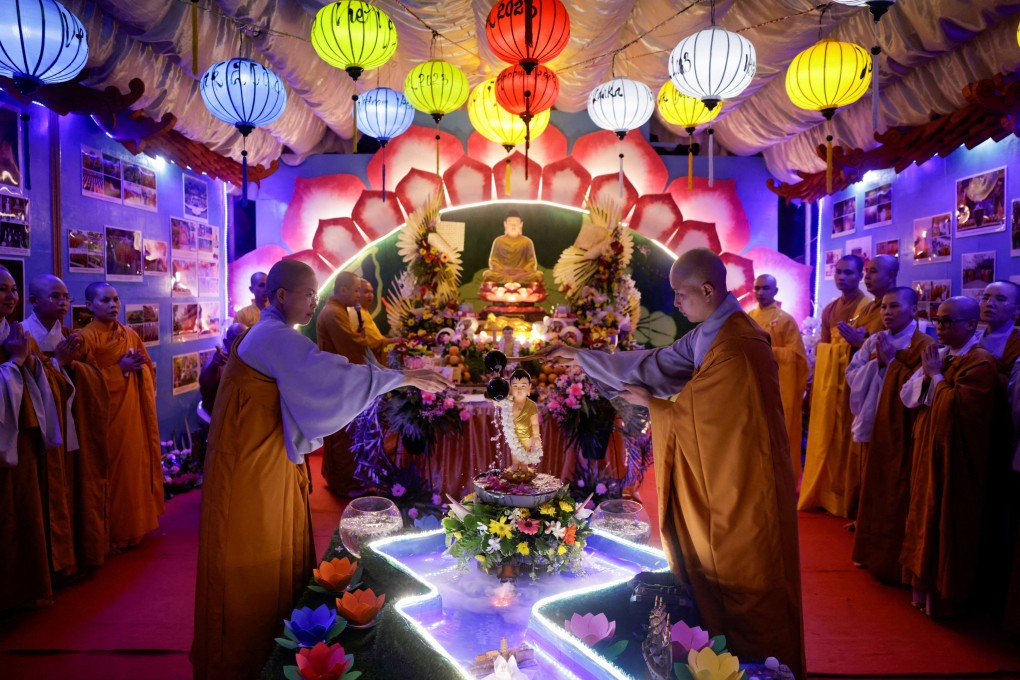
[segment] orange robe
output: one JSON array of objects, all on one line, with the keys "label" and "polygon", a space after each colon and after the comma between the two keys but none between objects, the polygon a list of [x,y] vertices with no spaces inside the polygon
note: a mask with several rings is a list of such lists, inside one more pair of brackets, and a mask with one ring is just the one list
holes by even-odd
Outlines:
[{"label": "orange robe", "polygon": [[851,347],[838,332],[837,327],[841,321],[856,326],[869,301],[859,290],[848,302],[841,296],[826,306],[822,313],[821,340],[817,345],[804,471],[798,505],[798,510],[813,510],[820,507],[834,515],[848,517],[847,486],[847,471],[850,466],[852,438],[850,429],[853,419],[849,404],[849,393],[845,373],[851,354]]},{"label": "orange robe", "polygon": [[253,303],[252,304],[237,311],[233,319],[233,323],[241,323],[250,328],[252,326],[259,321],[262,310]]},{"label": "orange robe", "polygon": [[156,410],[154,376],[151,363],[126,375],[117,364],[130,349],[148,358],[144,344],[134,331],[117,322],[106,326],[92,320],[80,333],[94,364],[101,372],[109,392],[107,476],[108,481],[110,545],[115,549],[137,544],[149,532],[158,527],[158,517],[165,510],[159,434]]},{"label": "orange robe", "polygon": [[360,312],[363,321],[365,338],[367,346],[371,349],[377,360],[384,365],[386,364],[385,350],[391,343],[390,339],[382,335],[371,313],[363,308]]},{"label": "orange robe", "polygon": [[799,478],[802,470],[801,451],[803,436],[803,402],[809,371],[803,339],[798,326],[792,316],[781,310],[776,304],[765,309],[757,308],[747,313],[770,335],[774,358],[778,365],[781,398],[790,446],[791,461],[795,479]]},{"label": "orange robe", "polygon": [[725,634],[731,651],[750,658],[774,656],[790,666],[797,678],[805,678],[797,520],[795,509],[795,481],[792,474],[776,364],[766,334],[744,313],[736,313],[726,319],[699,366],[674,402],[653,398],[650,408],[662,543],[672,569],[692,584],[699,610],[709,631]]},{"label": "orange robe", "polygon": [[[321,350],[344,356],[353,364],[365,364],[365,350],[370,347],[366,337],[366,326],[360,329],[353,325],[349,309],[331,297],[321,310],[316,322],[316,334],[318,346]],[[342,495],[351,493],[358,485],[355,479],[356,463],[351,447],[352,442],[346,427],[325,437],[323,445],[322,474],[331,490],[335,493]],[[362,311],[362,321],[364,325],[364,317],[369,315]]]},{"label": "orange robe", "polygon": [[902,569],[899,562],[909,501],[913,429],[915,410],[904,407],[899,395],[902,386],[920,366],[922,349],[934,343],[934,339],[919,330],[915,330],[907,348],[896,352],[895,357],[887,366],[876,411],[876,416],[865,458],[852,559],[867,568],[876,577],[892,581],[901,581]]},{"label": "orange robe", "polygon": [[952,613],[970,600],[975,583],[978,561],[977,551],[985,488],[986,469],[998,379],[994,357],[977,344],[962,356],[953,357],[950,363],[943,357],[942,373],[944,377],[933,389],[930,407],[920,406],[914,425],[909,507],[901,556],[905,578],[910,585],[931,595],[936,604],[936,613]]}]

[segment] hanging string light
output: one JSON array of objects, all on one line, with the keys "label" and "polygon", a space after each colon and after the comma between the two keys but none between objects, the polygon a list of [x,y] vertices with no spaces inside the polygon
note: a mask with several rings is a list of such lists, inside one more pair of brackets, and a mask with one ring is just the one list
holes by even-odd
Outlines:
[{"label": "hanging string light", "polygon": [[367,91],[359,99],[356,106],[356,116],[359,127],[367,135],[375,138],[379,141],[383,155],[382,170],[382,200],[386,201],[386,180],[385,147],[389,140],[407,131],[414,119],[414,108],[403,94],[384,86]]},{"label": "hanging string light", "polygon": [[[827,121],[831,120],[837,108],[854,103],[867,91],[872,77],[872,61],[868,51],[857,45],[824,38],[794,58],[788,69],[786,77],[786,90],[792,102],[801,109],[821,112]],[[828,133],[826,137],[827,147],[827,191],[832,192],[832,135]]]},{"label": "hanging string light", "polygon": [[537,65],[530,73],[525,71],[524,66],[516,65],[505,69],[496,77],[495,96],[498,104],[512,114],[520,116],[525,126],[525,178],[528,178],[528,161],[531,140],[530,123],[534,116],[551,108],[556,102],[559,92],[559,84],[558,79],[552,70],[542,65]]},{"label": "hanging string light", "polygon": [[[255,128],[273,123],[284,113],[287,99],[286,90],[280,77],[267,67],[247,58],[234,58],[214,64],[203,75],[200,84],[201,95],[206,106],[212,115],[222,121],[235,126],[242,135],[245,142],[248,136]],[[247,152],[245,147],[242,151],[242,205],[247,205]]]},{"label": "hanging string light", "polygon": [[485,138],[502,146],[507,151],[505,179],[505,193],[509,196],[511,192],[510,169],[510,154],[515,146],[525,141],[526,135],[530,134],[531,140],[539,137],[549,125],[550,114],[549,110],[538,113],[531,120],[530,128],[526,129],[525,125],[520,116],[512,114],[499,105],[496,99],[495,86],[496,78],[491,78],[475,87],[468,99],[468,112],[470,121],[475,130]]},{"label": "hanging string light", "polygon": [[500,59],[509,63],[522,66],[528,74],[538,65],[554,59],[566,46],[570,33],[570,18],[561,0],[500,0],[490,9],[485,28],[487,41],[494,54]]},{"label": "hanging string light", "polygon": [[[687,132],[689,137],[688,150],[688,189],[693,190],[693,135],[697,127],[705,124],[715,119],[721,110],[721,106],[716,106],[710,109],[702,101],[679,92],[671,80],[664,83],[660,89],[657,98],[657,104],[660,115],[668,123],[683,127]],[[715,182],[710,171],[710,185]],[[709,135],[709,144],[711,149],[711,135]]]},{"label": "hanging string light", "polygon": [[613,131],[621,142],[621,149],[619,154],[619,179],[620,196],[622,200],[624,183],[622,142],[628,131],[641,127],[649,120],[654,110],[654,99],[650,89],[642,83],[625,78],[615,78],[594,88],[589,95],[587,106],[588,115],[600,128]]},{"label": "hanging string light", "polygon": [[711,7],[711,26],[680,41],[670,55],[669,64],[670,77],[677,89],[682,93],[700,100],[711,110],[723,100],[738,96],[751,83],[756,71],[756,52],[752,43],[742,36],[715,25],[715,6],[713,0]]},{"label": "hanging string light", "polygon": [[[312,25],[311,34],[312,45],[318,55],[330,65],[345,70],[354,81],[358,80],[364,71],[380,67],[390,59],[397,49],[397,32],[392,20],[381,9],[361,0],[343,0],[324,5],[317,13]],[[352,143],[354,152],[357,152],[357,124],[355,115]],[[356,108],[358,95],[356,91],[351,97]]]}]

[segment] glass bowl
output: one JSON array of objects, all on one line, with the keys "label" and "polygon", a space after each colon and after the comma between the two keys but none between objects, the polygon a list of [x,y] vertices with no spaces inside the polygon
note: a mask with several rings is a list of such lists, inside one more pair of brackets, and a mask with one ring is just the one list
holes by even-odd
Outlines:
[{"label": "glass bowl", "polygon": [[650,517],[641,504],[633,500],[617,499],[603,501],[599,504],[592,515],[591,526],[624,539],[643,544],[647,544],[650,538],[651,532]]},{"label": "glass bowl", "polygon": [[354,499],[348,504],[341,517],[339,525],[341,540],[347,551],[360,559],[363,546],[375,540],[399,533],[403,530],[403,521],[400,511],[390,499],[376,496],[368,496]]}]

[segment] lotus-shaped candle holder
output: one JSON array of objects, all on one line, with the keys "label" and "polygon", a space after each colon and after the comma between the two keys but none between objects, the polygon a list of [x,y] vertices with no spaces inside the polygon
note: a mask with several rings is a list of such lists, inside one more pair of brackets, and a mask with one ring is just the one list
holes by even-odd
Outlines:
[{"label": "lotus-shaped candle holder", "polygon": [[384,605],[386,597],[384,593],[377,596],[371,589],[367,588],[344,593],[341,597],[336,600],[337,612],[347,619],[352,628],[368,628],[375,624],[376,620]]},{"label": "lotus-shaped candle holder", "polygon": [[691,676],[697,680],[740,680],[744,674],[739,668],[739,658],[729,653],[718,654],[710,647],[705,647],[699,651],[691,650],[688,654],[687,668]]},{"label": "lotus-shaped candle holder", "polygon": [[683,621],[679,621],[671,627],[671,639],[673,659],[686,659],[690,651],[698,651],[712,644],[708,632],[699,627],[691,627]]},{"label": "lotus-shaped candle holder", "polygon": [[353,665],[353,655],[346,654],[344,649],[339,643],[330,645],[321,642],[309,649],[301,649],[297,652],[296,659],[297,666],[284,667],[284,673],[286,678],[298,678],[302,680],[340,680],[345,677],[352,678],[361,674],[357,673],[347,675]]},{"label": "lotus-shaped candle holder", "polygon": [[286,648],[293,649],[300,647],[313,647],[320,642],[329,642],[341,633],[346,626],[346,621],[337,618],[337,613],[323,604],[313,610],[309,607],[294,609],[289,620],[284,620],[284,637],[276,638],[277,643]]},{"label": "lotus-shaped candle holder", "polygon": [[609,621],[607,616],[603,613],[596,614],[588,613],[583,616],[575,612],[570,620],[564,621],[564,628],[587,645],[592,646],[601,641],[611,639],[615,633],[616,627],[616,621]]},{"label": "lotus-shaped candle holder", "polygon": [[345,557],[322,562],[317,569],[313,569],[313,577],[320,590],[327,592],[342,592],[352,587],[357,587],[362,570],[357,561],[353,561]]}]

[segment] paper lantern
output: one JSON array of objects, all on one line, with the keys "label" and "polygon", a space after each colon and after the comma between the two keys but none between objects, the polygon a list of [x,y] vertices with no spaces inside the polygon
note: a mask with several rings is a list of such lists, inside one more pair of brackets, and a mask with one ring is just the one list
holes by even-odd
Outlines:
[{"label": "paper lantern", "polygon": [[[356,105],[357,124],[364,133],[377,139],[384,152],[387,141],[407,131],[413,121],[414,109],[403,93],[384,87],[380,87],[369,91],[360,96]],[[382,165],[382,200],[386,201],[386,166],[384,157]]]},{"label": "paper lantern", "polygon": [[682,93],[700,100],[710,109],[714,108],[723,100],[738,96],[751,83],[756,71],[756,52],[752,43],[742,36],[717,26],[713,26],[681,40],[671,53],[669,61],[669,74],[676,88]]},{"label": "paper lantern", "polygon": [[397,47],[397,32],[392,20],[379,8],[360,0],[344,0],[326,5],[318,11],[312,25],[311,36],[312,45],[316,52],[324,61],[347,72],[356,81],[363,72],[381,66],[391,58]]},{"label": "paper lantern", "polygon": [[42,85],[69,81],[79,74],[87,61],[88,49],[86,33],[82,24],[71,12],[54,0],[7,0],[0,23],[0,75],[12,78],[21,92],[27,95]]},{"label": "paper lantern", "polygon": [[[496,98],[496,78],[491,78],[478,85],[472,92],[468,100],[468,112],[470,121],[475,130],[485,138],[502,146],[509,153],[518,144],[536,138],[544,132],[550,121],[550,111],[546,110],[534,115],[527,126],[520,116],[513,114],[500,106]],[[510,195],[510,159],[509,154],[506,161],[506,194]]]},{"label": "paper lantern", "polygon": [[550,61],[562,52],[568,42],[570,33],[570,20],[566,9],[560,0],[500,0],[492,8],[488,16],[485,28],[487,41],[494,54],[500,59],[515,65],[520,65],[529,73],[539,64]]},{"label": "paper lantern", "polygon": [[466,76],[462,70],[446,61],[438,60],[431,60],[413,67],[405,80],[405,97],[418,110],[431,115],[437,124],[447,114],[457,109],[465,103],[470,92],[469,84]]},{"label": "paper lantern", "polygon": [[835,0],[835,2],[845,5],[860,7],[867,6],[873,15],[875,22],[879,21],[884,14],[895,4],[895,0]]},{"label": "paper lantern", "polygon": [[654,99],[651,90],[642,83],[625,78],[615,78],[594,88],[588,97],[587,112],[593,122],[601,128],[612,131],[622,140],[628,131],[641,127],[649,120],[655,109]]},{"label": "paper lantern", "polygon": [[[710,108],[700,100],[686,95],[677,90],[671,79],[661,87],[657,99],[657,103],[660,114],[666,122],[683,127],[688,132],[688,190],[693,190],[693,135],[696,128],[715,119],[721,110],[721,105]],[[708,139],[710,164],[709,181],[709,187],[713,186],[714,182],[712,159],[712,136],[709,130]]]},{"label": "paper lantern", "polygon": [[[284,112],[287,99],[286,90],[280,77],[268,68],[254,61],[243,58],[235,58],[214,64],[204,74],[200,82],[200,89],[203,100],[210,113],[220,120],[235,126],[245,139],[257,127],[270,124],[278,119]],[[242,202],[247,204],[247,150],[242,149]]]},{"label": "paper lantern", "polygon": [[797,55],[790,64],[786,77],[786,90],[792,102],[802,109],[819,111],[829,120],[837,108],[854,103],[866,92],[871,81],[872,60],[868,51],[857,45],[829,39],[824,39]]},{"label": "paper lantern", "polygon": [[496,101],[505,109],[511,113],[522,117],[527,124],[535,114],[549,109],[555,104],[559,93],[559,81],[554,72],[545,66],[538,65],[528,74],[521,65],[507,67],[497,75],[495,86]]}]

